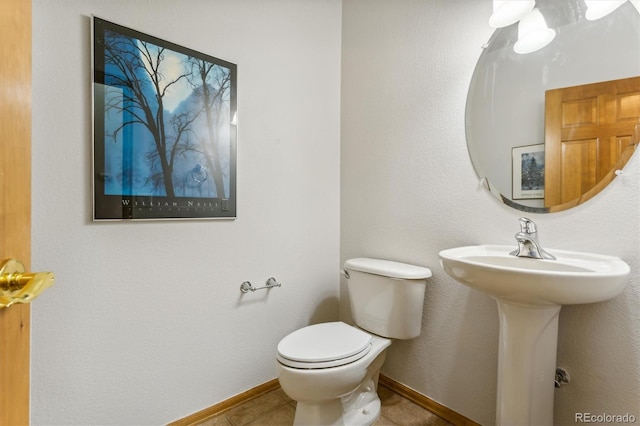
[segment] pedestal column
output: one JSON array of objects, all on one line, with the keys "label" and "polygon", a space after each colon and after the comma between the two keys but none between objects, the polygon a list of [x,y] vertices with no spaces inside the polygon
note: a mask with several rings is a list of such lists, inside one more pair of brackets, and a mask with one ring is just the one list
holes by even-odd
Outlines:
[{"label": "pedestal column", "polygon": [[559,312],[562,307],[558,305],[542,306],[533,306],[508,302],[497,299],[500,329],[499,346],[496,425],[513,426],[522,425],[553,426],[553,409]]}]

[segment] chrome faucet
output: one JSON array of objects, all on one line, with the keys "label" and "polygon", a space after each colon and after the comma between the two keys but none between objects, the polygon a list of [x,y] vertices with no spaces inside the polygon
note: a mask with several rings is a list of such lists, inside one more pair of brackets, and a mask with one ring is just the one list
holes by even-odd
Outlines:
[{"label": "chrome faucet", "polygon": [[535,223],[531,220],[525,217],[519,218],[521,231],[515,234],[515,237],[518,244],[518,248],[509,254],[519,257],[526,257],[530,258],[555,260],[555,257],[543,249],[539,243],[537,229]]}]

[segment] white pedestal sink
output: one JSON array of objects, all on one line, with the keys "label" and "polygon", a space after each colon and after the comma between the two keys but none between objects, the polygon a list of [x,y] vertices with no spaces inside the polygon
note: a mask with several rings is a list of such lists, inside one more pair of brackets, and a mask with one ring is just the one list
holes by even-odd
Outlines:
[{"label": "white pedestal sink", "polygon": [[440,252],[441,263],[446,273],[459,282],[488,294],[497,301],[500,325],[496,425],[553,425],[553,408],[556,354],[559,313],[562,305],[593,303],[608,300],[620,294],[624,288],[630,270],[628,265],[617,257],[558,250],[547,250],[557,258],[549,260],[516,257],[509,254],[514,246],[479,245],[448,249]]}]

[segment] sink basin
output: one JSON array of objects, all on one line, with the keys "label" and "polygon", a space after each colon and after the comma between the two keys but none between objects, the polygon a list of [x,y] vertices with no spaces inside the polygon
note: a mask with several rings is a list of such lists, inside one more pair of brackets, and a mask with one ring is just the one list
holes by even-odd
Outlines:
[{"label": "sink basin", "polygon": [[515,246],[480,245],[448,249],[440,252],[441,264],[446,273],[459,282],[492,296],[497,303],[499,320],[499,335],[496,425],[501,426],[523,425],[553,426],[554,390],[559,313],[563,305],[593,303],[608,300],[620,294],[624,288],[630,269],[628,265],[617,257],[560,250],[548,250],[556,259],[550,260],[523,258],[510,255]]},{"label": "sink basin", "polygon": [[440,252],[441,263],[446,273],[459,282],[494,297],[507,301],[536,305],[553,305],[584,304],[604,301],[619,295],[626,285],[626,278],[630,271],[629,266],[617,257],[561,250],[549,250],[557,260],[548,260],[517,257],[509,254],[516,247],[493,245],[479,245],[448,249]]}]

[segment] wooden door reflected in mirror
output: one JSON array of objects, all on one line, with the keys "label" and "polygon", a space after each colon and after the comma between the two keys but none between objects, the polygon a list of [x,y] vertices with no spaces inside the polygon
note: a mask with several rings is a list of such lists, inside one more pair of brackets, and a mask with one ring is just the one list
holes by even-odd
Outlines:
[{"label": "wooden door reflected in mirror", "polygon": [[551,211],[556,209],[560,210],[583,203],[595,195],[615,177],[616,171],[621,170],[633,153],[637,145],[640,131],[640,77],[629,78],[550,90],[546,91],[545,104],[545,204]]}]

